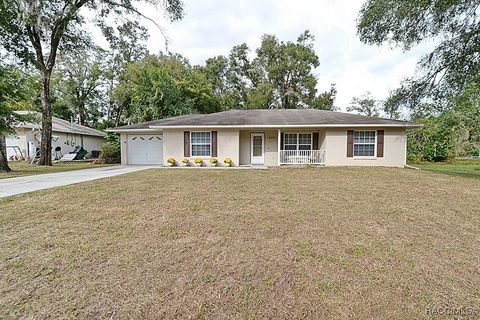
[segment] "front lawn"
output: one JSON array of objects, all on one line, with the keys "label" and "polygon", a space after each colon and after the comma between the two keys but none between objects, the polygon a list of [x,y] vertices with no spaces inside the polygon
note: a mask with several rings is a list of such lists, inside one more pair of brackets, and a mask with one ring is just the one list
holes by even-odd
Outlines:
[{"label": "front lawn", "polygon": [[446,162],[427,162],[412,164],[414,166],[420,168],[424,170],[433,171],[450,174],[468,176],[480,178],[480,159],[459,159]]},{"label": "front lawn", "polygon": [[39,174],[60,172],[67,171],[84,169],[95,168],[99,166],[107,166],[105,165],[93,164],[90,162],[63,162],[55,163],[51,166],[46,166],[32,165],[25,161],[13,161],[8,163],[12,171],[7,173],[0,173],[0,179],[16,177],[25,176],[35,175]]},{"label": "front lawn", "polygon": [[443,306],[480,308],[480,180],[416,170],[377,168],[281,168],[266,170],[194,170],[156,169],[7,198],[0,201],[0,318],[203,318],[226,319],[231,318],[414,319],[430,318],[426,309]]}]

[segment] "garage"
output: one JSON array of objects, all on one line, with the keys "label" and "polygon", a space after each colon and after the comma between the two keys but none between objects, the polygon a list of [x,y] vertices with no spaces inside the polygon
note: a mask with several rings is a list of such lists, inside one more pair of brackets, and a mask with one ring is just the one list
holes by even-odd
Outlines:
[{"label": "garage", "polygon": [[147,165],[158,164],[162,164],[163,160],[163,139],[162,135],[127,135],[128,164],[138,164]]}]

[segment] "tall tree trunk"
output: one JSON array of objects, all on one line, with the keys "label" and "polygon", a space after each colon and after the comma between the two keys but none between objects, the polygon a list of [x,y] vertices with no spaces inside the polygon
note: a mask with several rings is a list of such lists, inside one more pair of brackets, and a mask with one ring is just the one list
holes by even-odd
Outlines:
[{"label": "tall tree trunk", "polygon": [[115,127],[118,127],[120,125],[120,121],[122,110],[121,106],[118,106],[116,110],[115,121]]},{"label": "tall tree trunk", "polygon": [[1,134],[0,135],[0,172],[9,172],[12,170],[11,169],[8,164],[7,154],[6,147],[6,140],[5,135]]},{"label": "tall tree trunk", "polygon": [[52,133],[52,109],[50,95],[50,88],[51,70],[43,70],[42,89],[41,99],[42,109],[42,120],[41,143],[41,152],[40,156],[39,165],[50,166],[52,165],[51,147]]}]

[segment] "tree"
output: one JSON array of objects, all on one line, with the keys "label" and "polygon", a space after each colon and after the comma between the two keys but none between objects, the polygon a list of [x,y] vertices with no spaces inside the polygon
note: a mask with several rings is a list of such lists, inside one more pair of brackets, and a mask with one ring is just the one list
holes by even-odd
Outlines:
[{"label": "tree", "polygon": [[313,49],[313,44],[314,38],[309,31],[306,31],[297,38],[297,42],[280,42],[275,36],[269,35],[264,36],[260,47],[257,51],[257,57],[255,64],[260,66],[267,81],[274,85],[278,107],[288,109],[308,106],[308,102],[315,100],[317,89],[316,91],[317,80],[312,71],[319,66],[319,59]]},{"label": "tree", "polygon": [[433,111],[442,111],[448,98],[461,93],[468,83],[477,80],[480,73],[480,17],[478,13],[480,5],[479,1],[463,0],[450,1],[380,0],[368,0],[361,9],[357,26],[361,41],[365,43],[379,45],[387,43],[395,45],[407,50],[420,43],[428,40],[437,43],[435,49],[420,60],[418,65],[420,70],[418,77],[405,79],[400,88],[392,92],[392,98],[390,109],[404,105],[414,110],[426,100],[437,100],[438,102],[427,104],[431,107],[438,108]]},{"label": "tree", "polygon": [[208,82],[204,73],[198,68],[192,68],[186,59],[178,55],[161,55],[148,55],[142,60],[129,64],[126,73],[122,76],[125,80],[116,87],[114,94],[115,102],[123,109],[121,123],[132,123],[147,121],[196,112],[201,113],[210,113],[219,111],[220,107],[211,86]]},{"label": "tree", "polygon": [[42,113],[41,156],[39,163],[43,165],[51,165],[52,110],[51,79],[57,58],[58,50],[69,50],[77,46],[88,38],[83,29],[86,20],[80,9],[87,8],[93,10],[96,14],[96,20],[99,25],[104,25],[106,17],[116,15],[128,20],[138,17],[144,17],[134,5],[143,2],[158,4],[162,4],[165,11],[172,21],[182,18],[183,9],[181,0],[123,0],[119,1],[111,0],[57,0],[41,1],[19,0],[0,0],[0,43],[5,49],[18,57],[24,62],[33,65],[39,72],[42,85],[41,97]]},{"label": "tree", "polygon": [[378,117],[380,113],[379,110],[379,102],[372,97],[370,92],[368,91],[359,97],[354,97],[351,102],[347,109],[348,112],[353,112],[364,115],[374,117]]},{"label": "tree", "polygon": [[444,112],[437,116],[418,114],[416,116],[416,121],[423,124],[422,128],[408,132],[409,138],[408,149],[409,159],[414,160],[441,161],[460,156],[478,155],[480,151],[480,86],[475,83],[470,83],[460,95],[449,99]]},{"label": "tree", "polygon": [[11,133],[15,133],[14,126],[17,122],[29,120],[29,117],[20,115],[14,112],[14,111],[18,105],[22,106],[22,101],[25,97],[25,92],[27,91],[25,79],[19,71],[12,68],[8,68],[0,66],[0,172],[7,172],[11,171],[8,163],[6,147],[6,140],[5,135]]},{"label": "tree", "polygon": [[285,42],[279,40],[273,35],[263,35],[260,47],[255,52],[255,56],[251,58],[251,50],[245,43],[233,47],[228,57],[219,56],[214,58],[208,59],[203,69],[216,95],[219,95],[224,109],[241,108],[314,108],[330,110],[334,109],[333,103],[336,95],[336,90],[334,85],[327,91],[319,94],[317,88],[318,81],[315,71],[319,64],[319,59],[313,48],[314,37],[309,31],[305,31],[297,38],[296,42],[289,41]]},{"label": "tree", "polygon": [[[100,90],[104,80],[102,61],[102,56],[106,53],[99,48],[93,48],[89,50],[80,49],[60,56],[58,68],[53,77],[56,82],[54,95],[55,95],[54,109],[68,110],[71,115],[76,117],[81,125],[97,126],[99,119],[102,115],[101,112],[103,100],[103,92]],[[69,116],[66,120],[70,120]]]},{"label": "tree", "polygon": [[114,126],[119,126],[124,111],[122,105],[117,104],[114,95],[115,88],[121,83],[129,80],[122,77],[126,72],[129,64],[141,60],[148,52],[146,45],[148,38],[148,30],[137,21],[127,21],[115,29],[109,26],[102,26],[103,32],[109,43],[109,50],[108,50],[106,67],[104,71],[107,88],[106,93],[108,97],[108,101],[106,113],[107,125]]}]

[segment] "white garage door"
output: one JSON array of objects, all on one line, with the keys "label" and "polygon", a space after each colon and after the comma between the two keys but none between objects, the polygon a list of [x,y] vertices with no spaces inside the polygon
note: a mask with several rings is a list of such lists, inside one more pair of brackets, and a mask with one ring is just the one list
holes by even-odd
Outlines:
[{"label": "white garage door", "polygon": [[128,164],[162,164],[163,154],[163,139],[162,135],[127,135]]}]

